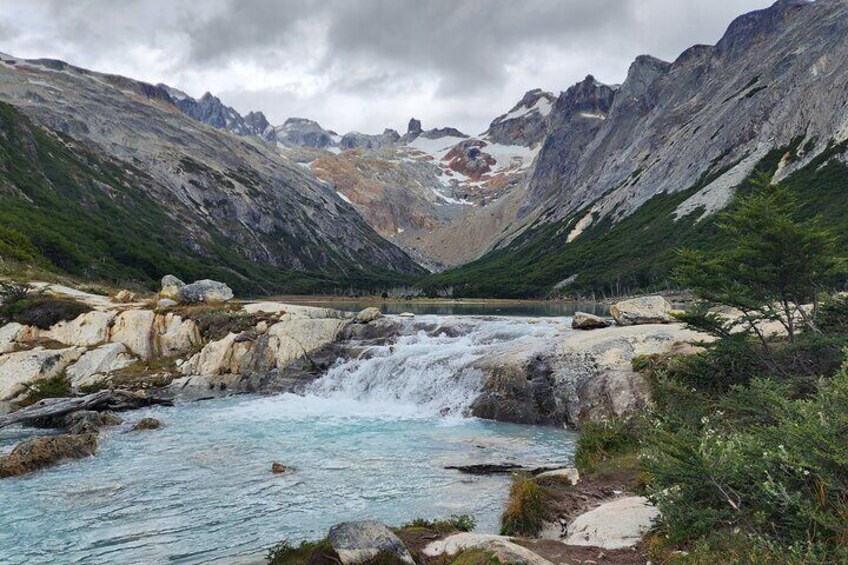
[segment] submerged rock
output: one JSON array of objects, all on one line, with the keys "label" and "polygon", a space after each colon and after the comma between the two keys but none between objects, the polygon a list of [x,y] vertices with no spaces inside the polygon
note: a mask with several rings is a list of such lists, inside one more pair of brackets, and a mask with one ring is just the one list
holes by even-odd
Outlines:
[{"label": "submerged rock", "polygon": [[277,474],[282,474],[290,472],[294,470],[292,467],[286,466],[278,462],[273,462],[271,468],[272,473]]},{"label": "submerged rock", "polygon": [[133,426],[132,430],[134,431],[153,430],[158,429],[163,425],[158,419],[147,417],[148,418],[143,418]]},{"label": "submerged rock", "polygon": [[94,434],[98,433],[103,423],[99,413],[95,411],[82,410],[66,415],[63,420],[63,424],[69,434]]},{"label": "submerged rock", "polygon": [[591,314],[582,312],[577,312],[573,315],[571,327],[575,329],[587,330],[605,328],[610,326],[610,322],[605,318]]},{"label": "submerged rock", "polygon": [[62,435],[32,438],[27,440],[15,447],[9,455],[0,458],[0,478],[13,477],[39,470],[56,464],[67,459],[79,459],[93,455],[97,449],[98,443],[98,435],[89,433],[78,435]]},{"label": "submerged rock", "polygon": [[618,326],[624,326],[648,324],[662,324],[674,322],[671,305],[661,296],[649,296],[636,298],[619,302],[611,306],[610,311]]},{"label": "submerged rock", "polygon": [[415,563],[409,551],[401,539],[382,523],[374,521],[358,521],[342,523],[334,526],[329,530],[327,539],[338,555],[342,565],[359,565],[385,554],[393,556],[402,561],[411,565]]}]

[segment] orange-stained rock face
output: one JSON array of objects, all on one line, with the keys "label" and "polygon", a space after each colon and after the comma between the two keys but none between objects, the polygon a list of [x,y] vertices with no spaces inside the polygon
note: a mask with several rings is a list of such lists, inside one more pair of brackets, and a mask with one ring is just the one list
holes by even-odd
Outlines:
[{"label": "orange-stained rock face", "polygon": [[483,175],[490,172],[496,163],[496,159],[484,151],[487,144],[484,140],[472,139],[457,144],[448,152],[443,160],[451,170],[466,176],[470,179],[476,181],[480,180]]}]

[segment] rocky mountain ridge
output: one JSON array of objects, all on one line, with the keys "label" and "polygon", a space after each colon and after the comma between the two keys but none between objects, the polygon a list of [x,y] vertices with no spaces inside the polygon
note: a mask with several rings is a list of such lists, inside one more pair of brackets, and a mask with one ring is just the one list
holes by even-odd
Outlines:
[{"label": "rocky mountain ridge", "polygon": [[[144,271],[147,278],[156,279],[165,259],[141,259],[145,253],[185,252],[182,268],[198,259],[226,270],[220,276],[237,287],[285,290],[284,273],[313,273],[304,279],[345,279],[364,281],[420,274],[421,268],[399,249],[376,234],[343,198],[304,168],[251,136],[235,137],[186,116],[186,108],[236,124],[262,123],[255,115],[243,123],[208,95],[196,106],[186,99],[175,101],[168,89],[121,77],[92,72],[53,60],[23,60],[4,55],[0,59],[0,101],[9,105],[2,124],[5,211],[11,215],[3,220],[45,254],[69,236],[46,218],[51,214],[67,214],[91,220],[73,228],[81,231],[108,228],[112,230],[128,229],[126,222],[108,226],[108,210],[131,192],[145,211],[136,210],[131,221],[158,220],[161,231],[148,233],[148,249],[113,254],[114,272]],[[80,273],[98,271],[102,262],[91,256],[78,260]],[[115,240],[121,246],[146,236],[134,231]],[[57,167],[72,167],[78,172],[61,174]],[[102,245],[105,235],[94,237],[91,245]],[[60,262],[69,253],[51,253]],[[43,175],[36,182],[25,175]],[[23,166],[21,176],[10,173]],[[112,198],[100,200],[101,191]],[[253,269],[265,270],[260,277]],[[101,175],[108,168],[115,173]],[[11,213],[20,204],[21,212]]]}]

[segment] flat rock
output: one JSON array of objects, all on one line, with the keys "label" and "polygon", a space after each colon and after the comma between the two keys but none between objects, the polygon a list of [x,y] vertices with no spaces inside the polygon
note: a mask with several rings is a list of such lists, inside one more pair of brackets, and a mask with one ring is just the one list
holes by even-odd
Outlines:
[{"label": "flat rock", "polygon": [[672,323],[674,319],[671,314],[672,310],[671,306],[666,299],[661,296],[646,296],[618,302],[610,307],[611,314],[619,326],[625,326],[647,324],[657,324]]},{"label": "flat rock", "polygon": [[70,380],[71,386],[76,389],[82,386],[93,384],[107,378],[113,372],[133,364],[135,360],[125,345],[121,343],[109,343],[84,353],[74,364],[67,368],[66,372]]},{"label": "flat rock", "polygon": [[611,501],[579,516],[568,527],[565,543],[570,545],[599,547],[605,549],[617,549],[631,547],[639,543],[651,528],[659,512],[645,497],[631,496]]},{"label": "flat rock", "polygon": [[576,329],[587,330],[605,328],[611,325],[609,321],[602,317],[583,312],[575,312],[572,318],[571,328]]},{"label": "flat rock", "polygon": [[411,565],[415,563],[411,555],[401,539],[382,523],[374,521],[356,521],[341,523],[330,528],[327,539],[344,565],[359,565],[383,554],[390,554]]},{"label": "flat rock", "polygon": [[504,536],[469,533],[459,533],[431,543],[424,548],[423,552],[426,556],[433,557],[441,555],[456,555],[468,549],[479,549],[495,553],[500,563],[505,563],[527,565],[553,565],[548,561],[530,550],[515,543],[509,538]]},{"label": "flat rock", "polygon": [[580,481],[580,476],[579,471],[575,468],[563,468],[559,469],[553,470],[540,473],[535,476],[536,479],[557,478],[567,479],[572,486],[577,485]]},{"label": "flat rock", "polygon": [[89,434],[73,435],[70,434],[32,438],[27,440],[16,446],[10,454],[0,458],[0,478],[18,476],[45,468],[68,459],[79,459],[94,455],[98,445],[98,438],[96,434]]}]

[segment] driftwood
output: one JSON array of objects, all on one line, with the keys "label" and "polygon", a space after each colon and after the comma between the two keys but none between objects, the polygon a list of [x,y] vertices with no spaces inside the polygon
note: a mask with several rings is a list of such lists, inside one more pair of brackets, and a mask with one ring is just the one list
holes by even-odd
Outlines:
[{"label": "driftwood", "polygon": [[68,414],[82,410],[107,410],[120,411],[155,405],[173,405],[172,400],[150,396],[142,392],[136,392],[120,390],[105,390],[84,396],[64,399],[46,399],[0,418],[0,428],[19,423],[26,424],[56,420]]},{"label": "driftwood", "polygon": [[533,476],[537,475],[543,472],[559,469],[563,467],[527,467],[523,465],[510,463],[504,463],[500,464],[479,464],[467,465],[445,466],[444,469],[449,470],[456,470],[464,474],[479,475],[509,474],[520,471],[528,473]]}]

